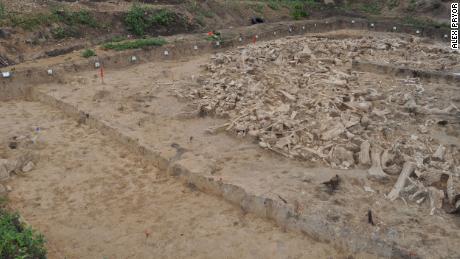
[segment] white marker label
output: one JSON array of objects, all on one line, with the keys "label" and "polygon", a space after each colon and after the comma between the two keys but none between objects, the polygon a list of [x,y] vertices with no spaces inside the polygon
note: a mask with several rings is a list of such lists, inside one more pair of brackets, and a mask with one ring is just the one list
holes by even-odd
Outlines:
[{"label": "white marker label", "polygon": [[164,53],[165,56],[168,56],[169,55],[169,51],[165,50]]},{"label": "white marker label", "polygon": [[218,40],[216,43],[216,46],[220,46],[220,42]]},{"label": "white marker label", "polygon": [[196,44],[194,47],[194,50],[197,50],[198,48],[198,46]]},{"label": "white marker label", "polygon": [[11,76],[10,72],[2,72],[2,77],[7,78]]},{"label": "white marker label", "polygon": [[355,22],[355,20],[352,20],[352,24],[356,23]]},{"label": "white marker label", "polygon": [[452,3],[451,6],[451,48],[454,50],[458,50],[458,41],[459,37],[458,32],[458,23],[459,3]]},{"label": "white marker label", "polygon": [[53,70],[52,69],[48,69],[47,72],[48,75],[53,75]]},{"label": "white marker label", "polygon": [[100,67],[100,63],[99,62],[95,62],[95,66],[94,64],[95,68],[99,68]]},{"label": "white marker label", "polygon": [[369,26],[374,27],[374,23],[370,23],[372,24]]},{"label": "white marker label", "polygon": [[397,27],[393,27],[393,30],[397,30]]},{"label": "white marker label", "polygon": [[239,41],[242,42],[242,38],[240,36]]}]

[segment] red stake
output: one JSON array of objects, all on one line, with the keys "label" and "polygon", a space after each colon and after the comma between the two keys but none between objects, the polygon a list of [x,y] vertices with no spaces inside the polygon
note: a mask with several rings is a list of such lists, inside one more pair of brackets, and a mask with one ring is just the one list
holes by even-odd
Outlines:
[{"label": "red stake", "polygon": [[102,65],[100,68],[100,75],[102,83],[103,85],[104,83],[104,69]]},{"label": "red stake", "polygon": [[253,38],[253,43],[256,44],[257,37],[255,35]]}]

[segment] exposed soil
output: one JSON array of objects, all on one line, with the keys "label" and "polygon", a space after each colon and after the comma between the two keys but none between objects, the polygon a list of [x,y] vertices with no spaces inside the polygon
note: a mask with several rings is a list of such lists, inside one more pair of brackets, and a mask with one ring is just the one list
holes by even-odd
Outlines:
[{"label": "exposed soil", "polygon": [[[397,175],[390,175],[386,182],[367,179],[367,167],[360,167],[350,170],[334,170],[308,161],[302,162],[282,158],[276,154],[264,152],[251,139],[237,138],[224,134],[225,128],[217,132],[213,130],[228,122],[228,118],[200,118],[198,106],[176,97],[178,88],[183,94],[195,95],[202,87],[193,82],[201,77],[210,78],[203,70],[210,61],[210,56],[206,55],[198,58],[144,64],[122,71],[106,71],[105,84],[101,84],[96,71],[66,78],[63,84],[48,84],[34,88],[35,96],[44,95],[78,108],[142,144],[155,150],[200,174],[240,186],[258,195],[292,204],[300,215],[305,215],[314,219],[328,219],[353,233],[365,233],[371,236],[380,236],[418,251],[418,255],[429,258],[434,256],[433,251],[439,252],[442,258],[460,254],[454,243],[460,238],[456,232],[458,225],[458,217],[446,213],[436,205],[434,210],[427,197],[420,205],[414,201],[400,199],[393,202],[385,198],[396,181]],[[409,138],[404,142],[410,152],[400,157],[416,159],[421,147],[423,156],[431,156],[433,151],[424,147],[441,144],[457,147],[458,137],[455,133],[457,125],[453,124],[446,127],[427,123],[428,131],[419,131],[418,124],[425,120],[412,121],[406,120],[400,121],[404,126],[394,128],[394,133],[387,136],[391,139],[401,136]],[[453,85],[418,82],[414,85],[409,79],[407,89],[417,90],[416,84],[423,84],[425,92],[418,97],[425,98],[435,97],[447,103],[438,102],[436,107],[441,109],[453,101],[458,107],[458,99]],[[356,77],[356,88],[374,86],[378,92],[396,85],[405,85],[404,81],[391,76],[360,73]],[[342,181],[339,190],[333,196],[321,185],[338,174]],[[247,53],[254,59],[251,51],[276,42],[257,43],[247,49]],[[366,216],[370,207],[373,211],[375,226],[368,225]],[[296,37],[286,42],[316,41],[317,39]],[[350,63],[346,60],[338,70],[349,73]],[[238,122],[236,114],[228,113],[230,120]],[[314,69],[335,65],[319,63]],[[418,248],[418,242],[422,242],[431,249]],[[340,43],[333,40],[326,40],[333,50],[333,44]],[[375,127],[386,121],[375,119]],[[178,156],[177,147],[187,151]],[[453,159],[453,176],[458,161]],[[329,47],[317,44],[312,49]],[[359,250],[367,244],[356,244]],[[424,138],[411,138],[415,134]],[[332,230],[319,227],[324,232]],[[294,65],[291,72],[297,73]],[[436,188],[445,188],[443,183]],[[422,164],[429,160],[421,159]],[[390,108],[399,109],[397,105]],[[208,95],[210,100],[215,97]],[[326,75],[336,75],[332,72]]]},{"label": "exposed soil", "polygon": [[[215,258],[223,256],[231,258],[345,258],[327,244],[319,243],[303,235],[285,232],[271,223],[243,212],[220,199],[200,193],[192,186],[185,186],[156,169],[97,131],[69,120],[60,112],[38,103],[18,101],[0,103],[0,110],[3,115],[1,122],[0,133],[3,137],[22,136],[33,134],[36,127],[40,127],[41,131],[34,145],[19,146],[15,153],[30,150],[38,154],[34,170],[24,175],[15,177],[7,182],[13,190],[9,195],[12,207],[18,210],[28,223],[45,235],[50,258]],[[0,153],[12,155],[6,146],[2,145]]]}]

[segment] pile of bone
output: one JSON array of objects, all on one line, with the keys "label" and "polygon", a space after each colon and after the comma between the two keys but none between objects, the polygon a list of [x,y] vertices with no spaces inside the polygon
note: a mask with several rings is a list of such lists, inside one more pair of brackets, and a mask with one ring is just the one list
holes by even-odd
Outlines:
[{"label": "pile of bone", "polygon": [[[369,175],[378,179],[384,179],[402,172],[405,161],[415,163],[421,180],[423,175],[438,172],[449,175],[460,172],[460,153],[457,146],[445,147],[434,141],[429,130],[437,124],[436,116],[458,116],[459,110],[455,105],[439,103],[437,107],[424,92],[423,84],[416,79],[380,81],[358,79],[362,74],[350,70],[351,58],[359,58],[364,54],[356,47],[361,39],[334,40],[318,38],[296,38],[262,43],[215,55],[207,66],[207,73],[199,78],[197,85],[176,90],[179,96],[193,99],[199,107],[200,114],[212,114],[229,119],[228,123],[210,131],[222,129],[233,132],[239,136],[250,136],[258,140],[260,146],[287,157],[318,163],[323,163],[335,168],[370,167]],[[373,48],[377,48],[379,43],[375,43]]]},{"label": "pile of bone", "polygon": [[358,46],[361,50],[361,58],[372,61],[386,63],[398,66],[428,70],[451,71],[460,71],[460,56],[455,54],[453,50],[446,44],[432,43],[433,42],[424,43],[425,40],[421,38],[412,37],[408,39],[396,38],[389,38],[383,41],[369,41],[366,39],[361,39]]}]

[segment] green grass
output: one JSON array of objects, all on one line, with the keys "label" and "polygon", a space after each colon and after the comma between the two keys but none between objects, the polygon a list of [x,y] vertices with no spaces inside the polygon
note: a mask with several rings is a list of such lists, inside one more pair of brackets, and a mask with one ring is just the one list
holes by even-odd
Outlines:
[{"label": "green grass", "polygon": [[368,3],[362,4],[359,9],[363,12],[366,13],[370,14],[377,15],[381,13],[382,7],[379,3],[374,2],[370,2]]},{"label": "green grass", "polygon": [[47,253],[44,245],[45,243],[44,237],[30,228],[21,223],[19,219],[19,215],[15,213],[10,213],[0,208],[0,258],[11,259],[15,258],[34,259],[45,259]]},{"label": "green grass", "polygon": [[300,1],[296,1],[296,2],[292,4],[291,9],[291,16],[296,20],[297,20],[308,17],[309,16],[309,12],[306,9],[306,4]]},{"label": "green grass", "polygon": [[145,47],[150,46],[161,46],[167,43],[167,41],[161,38],[147,38],[143,39],[139,39],[131,41],[113,42],[107,43],[103,45],[103,48],[108,49],[110,49],[118,51],[129,49],[136,49]]},{"label": "green grass", "polygon": [[276,0],[269,0],[267,4],[268,7],[273,10],[280,10],[281,8],[281,6],[280,1]]},{"label": "green grass", "polygon": [[388,3],[388,9],[391,10],[399,6],[400,4],[400,0],[389,0]]},{"label": "green grass", "polygon": [[428,18],[418,18],[411,16],[407,16],[402,19],[402,23],[422,28],[425,27],[434,27],[441,28],[450,29],[450,25],[446,23],[440,23],[432,20]]},{"label": "green grass", "polygon": [[5,8],[3,3],[0,2],[0,21],[4,19],[6,12]]},{"label": "green grass", "polygon": [[137,4],[133,4],[131,7],[124,20],[125,26],[133,33],[138,36],[142,36],[146,34],[147,29],[155,25],[167,26],[171,24],[175,19],[176,15],[174,12],[164,9],[158,11],[154,11],[150,8]]},{"label": "green grass", "polygon": [[[93,28],[98,28],[100,27],[97,21],[89,12],[84,10],[75,12],[70,11],[66,10],[55,10],[50,13],[38,13],[30,14],[10,13],[3,9],[1,16],[2,24],[6,25],[10,25],[14,27],[18,27],[22,28],[26,30],[33,30],[41,26],[49,26],[56,23],[63,25],[66,25],[65,30],[72,28],[75,32],[77,26],[85,26]],[[67,33],[60,31],[56,31],[57,38],[67,35]]]},{"label": "green grass", "polygon": [[96,54],[94,50],[90,49],[86,49],[83,51],[82,52],[81,56],[85,58],[90,58],[88,57],[96,56]]},{"label": "green grass", "polygon": [[65,24],[70,26],[79,25],[86,25],[90,27],[95,28],[99,27],[98,23],[96,20],[88,11],[84,10],[73,12],[63,9],[65,10],[57,10],[53,11],[53,15],[57,18],[57,20]]},{"label": "green grass", "polygon": [[265,6],[263,3],[255,3],[250,5],[251,9],[260,14],[262,14]]}]

